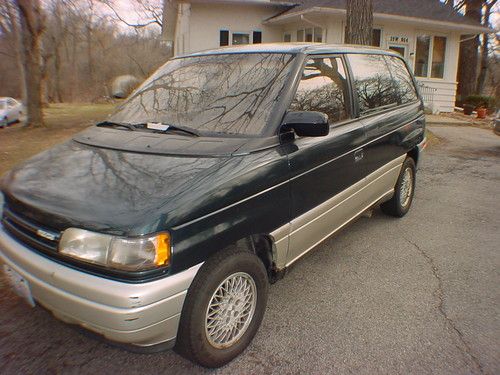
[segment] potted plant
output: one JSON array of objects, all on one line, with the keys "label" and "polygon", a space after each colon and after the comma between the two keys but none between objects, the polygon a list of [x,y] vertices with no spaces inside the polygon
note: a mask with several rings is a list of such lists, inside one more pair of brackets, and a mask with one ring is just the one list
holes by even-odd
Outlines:
[{"label": "potted plant", "polygon": [[482,119],[486,118],[487,110],[487,108],[481,106],[476,109],[477,113],[477,117],[478,119]]},{"label": "potted plant", "polygon": [[471,104],[464,104],[463,107],[464,111],[464,115],[471,115],[475,108],[475,105]]}]

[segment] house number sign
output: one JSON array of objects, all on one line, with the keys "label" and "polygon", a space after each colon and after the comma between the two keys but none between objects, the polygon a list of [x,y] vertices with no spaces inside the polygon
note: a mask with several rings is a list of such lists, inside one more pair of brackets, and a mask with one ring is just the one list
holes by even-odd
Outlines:
[{"label": "house number sign", "polygon": [[400,36],[390,36],[389,41],[395,43],[408,43],[409,41],[408,37]]}]

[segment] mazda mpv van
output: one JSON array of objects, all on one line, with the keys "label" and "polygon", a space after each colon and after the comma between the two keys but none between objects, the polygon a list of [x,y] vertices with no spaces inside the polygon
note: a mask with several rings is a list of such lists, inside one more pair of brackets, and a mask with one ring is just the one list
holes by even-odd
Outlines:
[{"label": "mazda mpv van", "polygon": [[40,304],[66,323],[78,325],[105,338],[142,351],[171,348],[191,360],[209,368],[224,365],[243,351],[255,336],[264,315],[269,286],[306,253],[372,207],[381,204],[382,211],[398,218],[408,213],[415,191],[416,166],[425,143],[423,105],[408,65],[398,54],[380,49],[340,45],[286,43],[225,48],[172,59],[145,81],[107,120],[34,157],[5,174],[1,185],[4,201],[0,239],[0,254],[8,281],[31,305]]}]

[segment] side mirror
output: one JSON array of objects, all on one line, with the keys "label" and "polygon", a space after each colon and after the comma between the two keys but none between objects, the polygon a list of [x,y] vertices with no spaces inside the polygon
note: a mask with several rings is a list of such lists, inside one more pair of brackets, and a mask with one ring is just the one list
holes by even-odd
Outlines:
[{"label": "side mirror", "polygon": [[303,136],[316,137],[328,135],[330,129],[327,115],[321,112],[311,111],[291,111],[286,114],[282,123],[282,127],[286,130],[290,129],[295,131],[298,136]]}]

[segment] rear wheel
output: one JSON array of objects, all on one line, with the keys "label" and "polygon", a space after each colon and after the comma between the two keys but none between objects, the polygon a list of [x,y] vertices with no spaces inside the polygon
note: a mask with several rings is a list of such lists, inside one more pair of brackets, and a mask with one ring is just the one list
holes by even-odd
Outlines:
[{"label": "rear wheel", "polygon": [[383,212],[389,215],[397,217],[402,217],[409,211],[414,196],[415,186],[415,179],[416,173],[415,163],[412,158],[408,157],[404,162],[395,187],[395,191],[393,197],[388,201],[383,203],[381,206]]},{"label": "rear wheel", "polygon": [[177,337],[176,351],[188,359],[206,367],[219,367],[229,362],[241,353],[251,342],[261,323],[267,302],[267,298],[269,285],[266,270],[261,260],[253,253],[235,248],[231,248],[217,253],[204,264],[190,287],[185,300]]}]

